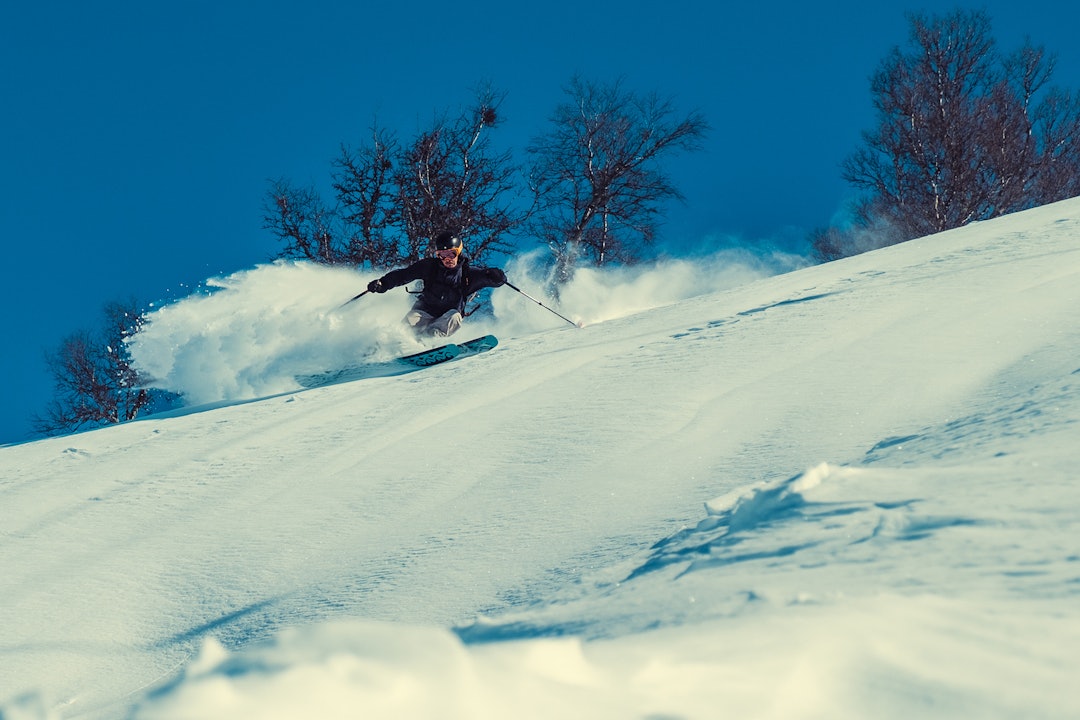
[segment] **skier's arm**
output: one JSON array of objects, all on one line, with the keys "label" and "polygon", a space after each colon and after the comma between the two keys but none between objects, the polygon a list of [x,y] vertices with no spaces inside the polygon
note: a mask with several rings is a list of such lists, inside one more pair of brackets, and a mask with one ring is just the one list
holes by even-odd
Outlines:
[{"label": "skier's arm", "polygon": [[506,283],[507,279],[504,271],[498,268],[471,267],[470,269],[469,286],[468,291],[470,295],[486,288],[500,287]]},{"label": "skier's arm", "polygon": [[380,293],[422,278],[424,277],[424,261],[420,260],[407,267],[391,271],[379,278],[370,282],[368,286],[369,291]]}]

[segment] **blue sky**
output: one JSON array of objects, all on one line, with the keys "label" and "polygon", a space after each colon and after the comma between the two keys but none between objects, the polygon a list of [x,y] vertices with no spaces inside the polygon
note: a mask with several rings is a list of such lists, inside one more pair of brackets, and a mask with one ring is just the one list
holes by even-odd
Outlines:
[{"label": "blue sky", "polygon": [[[359,145],[373,120],[406,136],[438,111],[460,107],[477,83],[488,82],[507,93],[498,140],[519,148],[542,129],[571,75],[604,82],[622,76],[628,88],[670,95],[681,110],[700,110],[713,126],[705,150],[669,165],[688,202],[671,208],[664,233],[672,244],[693,248],[730,235],[751,242],[798,236],[828,223],[847,197],[837,166],[873,122],[867,78],[891,47],[907,40],[906,10],[948,11],[957,3],[862,2],[721,4],[678,0],[657,4],[551,2],[519,9],[507,3],[332,3],[328,2],[23,3],[0,10],[0,92],[4,105],[0,138],[0,228],[6,255],[3,272],[4,336],[18,340],[4,354],[0,368],[12,381],[0,420],[0,443],[25,439],[29,413],[41,410],[52,394],[42,355],[74,330],[96,327],[104,303],[133,296],[143,303],[182,296],[207,278],[267,261],[279,248],[260,224],[268,180],[282,176],[301,184],[324,183],[341,143]],[[1014,3],[997,0],[973,6],[988,10],[1001,46],[1011,50],[1027,36],[1058,54],[1057,84],[1080,89],[1080,52],[1073,43],[1080,9],[1049,2]]]}]

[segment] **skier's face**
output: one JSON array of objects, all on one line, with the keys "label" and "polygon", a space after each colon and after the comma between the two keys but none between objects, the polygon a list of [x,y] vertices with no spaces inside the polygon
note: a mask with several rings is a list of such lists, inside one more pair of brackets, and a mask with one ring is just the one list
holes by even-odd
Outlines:
[{"label": "skier's face", "polygon": [[439,250],[435,252],[436,257],[440,260],[444,267],[450,269],[455,268],[458,262],[458,257],[457,252],[453,249],[449,249],[445,250]]}]

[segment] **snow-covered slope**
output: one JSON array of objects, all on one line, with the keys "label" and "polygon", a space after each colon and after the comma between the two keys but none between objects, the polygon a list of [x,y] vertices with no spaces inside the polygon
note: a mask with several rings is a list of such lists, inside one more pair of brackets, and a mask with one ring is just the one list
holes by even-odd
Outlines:
[{"label": "snow-covered slope", "polygon": [[[0,703],[5,717],[222,717],[658,718],[1075,717],[1080,711],[1073,683],[1080,669],[1080,320],[1080,201],[1069,201],[824,265],[740,283],[721,266],[668,266],[633,277],[595,278],[564,293],[561,309],[589,322],[578,330],[503,288],[494,293],[496,319],[470,325],[463,333],[495,331],[503,342],[491,353],[409,374],[298,392],[289,378],[381,345],[373,359],[408,348],[396,325],[408,298],[387,297],[329,312],[366,280],[351,273],[301,265],[271,265],[220,281],[221,291],[161,309],[133,348],[143,367],[202,407],[101,430],[0,449]],[[663,289],[667,304],[627,314],[626,298],[653,298]]]}]

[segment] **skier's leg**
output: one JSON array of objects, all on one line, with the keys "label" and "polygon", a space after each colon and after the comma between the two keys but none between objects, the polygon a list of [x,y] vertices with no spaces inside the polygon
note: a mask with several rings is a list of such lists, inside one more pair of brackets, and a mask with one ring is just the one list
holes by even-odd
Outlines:
[{"label": "skier's leg", "polygon": [[404,318],[404,322],[413,328],[414,332],[418,335],[426,334],[431,332],[431,325],[436,319],[434,316],[414,306]]},{"label": "skier's leg", "polygon": [[436,336],[447,337],[455,333],[461,327],[462,321],[462,316],[456,309],[448,311],[438,318],[433,320],[429,325],[429,332]]}]

